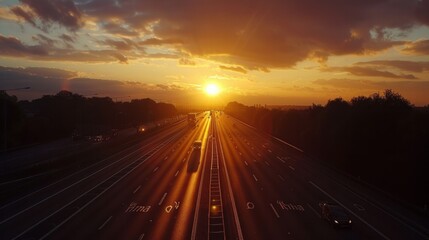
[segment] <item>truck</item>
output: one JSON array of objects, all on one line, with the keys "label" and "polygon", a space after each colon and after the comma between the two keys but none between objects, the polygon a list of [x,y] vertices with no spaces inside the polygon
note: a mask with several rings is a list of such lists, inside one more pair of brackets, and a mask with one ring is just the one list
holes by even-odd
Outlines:
[{"label": "truck", "polygon": [[197,122],[197,113],[188,113],[187,117],[188,125],[188,126],[193,127],[195,127]]}]

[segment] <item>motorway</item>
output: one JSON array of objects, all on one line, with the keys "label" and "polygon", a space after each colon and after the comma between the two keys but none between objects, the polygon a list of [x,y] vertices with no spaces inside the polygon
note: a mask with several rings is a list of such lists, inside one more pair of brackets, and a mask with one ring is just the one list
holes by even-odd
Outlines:
[{"label": "motorway", "polygon": [[[308,158],[301,150],[261,132],[221,112],[199,114],[197,127],[189,127],[186,122],[176,124],[121,150],[114,154],[48,184],[31,189],[25,189],[26,193],[11,199],[0,206],[0,239],[217,239],[422,239],[429,239],[429,219],[417,215],[385,197]],[[348,211],[353,221],[351,228],[335,229],[320,217],[319,202],[337,202]],[[193,171],[188,168],[188,161],[194,150],[191,146],[195,140],[202,140],[201,158],[197,169]]]}]

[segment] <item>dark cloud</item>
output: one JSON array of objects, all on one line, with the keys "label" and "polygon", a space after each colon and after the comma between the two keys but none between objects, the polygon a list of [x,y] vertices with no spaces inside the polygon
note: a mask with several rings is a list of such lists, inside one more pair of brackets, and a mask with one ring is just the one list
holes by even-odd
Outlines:
[{"label": "dark cloud", "polygon": [[182,65],[194,66],[196,65],[195,61],[192,60],[188,58],[180,58],[179,60],[179,64]]},{"label": "dark cloud", "polygon": [[128,58],[120,53],[116,52],[117,53],[113,53],[113,56],[118,59],[120,63],[123,63],[128,64]]},{"label": "dark cloud", "polygon": [[25,45],[19,40],[13,37],[5,37],[0,34],[0,54],[4,56],[20,57],[24,57],[32,59],[42,60],[49,61],[63,61],[86,62],[113,62],[118,61],[121,63],[128,63],[128,57],[114,50],[87,50],[85,51],[73,49],[62,49],[53,47],[49,47],[49,48],[45,45]]},{"label": "dark cloud", "polygon": [[326,69],[323,70],[325,71],[342,72],[347,72],[353,75],[358,76],[380,77],[395,79],[417,79],[414,75],[410,74],[396,74],[388,71],[384,71],[369,67],[352,66],[350,67],[330,67]]},{"label": "dark cloud", "polygon": [[99,43],[110,46],[118,50],[126,51],[134,48],[137,46],[132,40],[126,39],[125,38],[120,40],[109,39],[101,41],[98,41],[98,44]]},{"label": "dark cloud", "polygon": [[72,0],[19,0],[29,10],[25,10],[20,7],[15,7],[10,10],[18,16],[22,18],[34,26],[39,28],[45,31],[54,23],[58,24],[67,28],[74,31],[80,28],[83,24],[81,17],[82,17],[80,12]]},{"label": "dark cloud", "polygon": [[59,38],[66,42],[70,43],[74,43],[75,41],[75,37],[71,36],[67,34],[63,34],[59,36]]},{"label": "dark cloud", "polygon": [[228,66],[220,65],[219,68],[222,69],[226,70],[233,71],[245,74],[248,73],[246,72],[248,71],[243,68],[238,66],[236,67],[232,66]]},{"label": "dark cloud", "polygon": [[354,65],[361,66],[369,66],[382,68],[385,67],[391,67],[399,69],[404,71],[420,73],[425,71],[429,71],[429,62],[404,61],[396,60],[379,60],[377,61],[359,62]]},{"label": "dark cloud", "polygon": [[11,12],[15,14],[17,16],[24,19],[24,20],[32,25],[32,26],[37,27],[36,22],[34,20],[35,16],[30,12],[27,12],[22,9],[23,8],[16,6],[18,7],[15,7],[11,8]]},{"label": "dark cloud", "polygon": [[429,25],[429,0],[420,0],[416,9],[416,14],[417,18],[420,22],[424,24]]},{"label": "dark cloud", "polygon": [[86,96],[107,96],[113,99],[129,100],[132,98],[151,98],[160,101],[173,101],[176,103],[189,103],[189,91],[175,84],[166,84],[150,85],[138,82],[127,82],[115,80],[88,78],[76,78],[77,73],[60,69],[44,68],[18,68],[4,67],[0,66],[0,89],[5,89],[23,87],[30,87],[30,89],[25,91],[18,91],[13,93],[21,100],[26,99],[34,99],[49,94],[55,94],[62,90],[66,90]]},{"label": "dark cloud", "polygon": [[429,55],[429,39],[424,39],[426,40],[421,40],[406,44],[406,46],[402,51],[409,54],[418,55]]},{"label": "dark cloud", "polygon": [[53,68],[31,67],[26,67],[28,68],[23,68],[22,70],[19,68],[17,68],[23,72],[25,72],[34,75],[43,76],[41,77],[61,78],[67,79],[78,76],[76,72]]},{"label": "dark cloud", "polygon": [[120,24],[113,22],[105,22],[100,24],[101,27],[108,32],[115,35],[120,35],[128,37],[135,37],[139,36],[139,32],[136,31],[122,24]]},{"label": "dark cloud", "polygon": [[39,45],[34,45],[30,46],[28,45],[24,45],[19,39],[12,37],[6,37],[2,35],[0,35],[0,54],[4,56],[18,56],[22,57],[33,56],[45,56],[49,53],[48,52],[43,46]]},{"label": "dark cloud", "polygon": [[[415,26],[429,23],[427,18],[428,0],[329,0],[325,1],[315,0],[250,0],[244,1],[212,0],[198,1],[194,0],[172,1],[148,0],[144,1],[126,0],[75,0],[76,4],[70,0],[20,0],[25,7],[17,6],[11,10],[34,26],[40,21],[48,24],[57,23],[74,31],[82,26],[85,16],[106,31],[117,36],[136,37],[142,36],[150,38],[135,40],[136,44],[143,46],[151,46],[166,45],[185,56],[210,58],[226,64],[240,66],[246,69],[267,71],[271,68],[279,68],[292,67],[298,62],[308,59],[314,59],[325,63],[329,56],[354,54],[365,55],[384,50],[405,43],[394,39],[395,32],[405,33]],[[418,47],[416,41],[415,46],[408,46],[404,51],[412,53],[427,54],[428,50],[427,45]],[[114,43],[113,47],[119,50],[134,51],[126,44]]]},{"label": "dark cloud", "polygon": [[[363,54],[382,50],[404,43],[390,39],[389,29],[395,28],[405,30],[423,21],[418,20],[418,12],[424,7],[420,0],[390,0],[364,1],[358,0],[344,1],[332,0],[328,1],[308,0],[303,1],[291,0],[278,1],[274,0],[260,2],[256,0],[242,1],[215,0],[178,2],[170,1],[107,1],[93,0],[79,5],[84,13],[100,19],[120,19],[135,31],[148,32],[156,36],[152,39],[145,40],[142,44],[165,44],[161,39],[174,39],[180,49],[191,54],[205,57],[222,54],[228,56],[233,63],[251,68],[289,67],[300,61],[313,56],[323,56],[323,60],[332,55]],[[370,34],[377,31],[377,38]]]},{"label": "dark cloud", "polygon": [[181,44],[182,42],[180,40],[176,39],[165,39],[153,38],[149,38],[140,42],[140,45],[159,45],[176,44]]},{"label": "dark cloud", "polygon": [[53,39],[50,38],[42,34],[38,34],[33,36],[32,35],[32,39],[37,42],[41,45],[45,45],[47,47],[53,47],[57,42],[57,40]]}]

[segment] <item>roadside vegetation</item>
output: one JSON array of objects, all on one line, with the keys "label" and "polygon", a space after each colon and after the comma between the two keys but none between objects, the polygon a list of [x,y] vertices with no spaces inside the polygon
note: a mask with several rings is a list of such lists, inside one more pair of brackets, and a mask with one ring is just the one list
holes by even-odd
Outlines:
[{"label": "roadside vegetation", "polygon": [[306,109],[277,110],[247,106],[236,102],[229,103],[225,109],[226,113],[257,128],[269,133],[303,149],[306,153],[325,164],[385,190],[395,197],[426,210],[429,202],[429,168],[427,162],[429,158],[429,106],[423,107],[415,107],[406,99],[399,94],[387,89],[383,94],[374,94],[370,96],[359,96],[347,101],[340,98],[329,100],[325,106],[314,105]]}]

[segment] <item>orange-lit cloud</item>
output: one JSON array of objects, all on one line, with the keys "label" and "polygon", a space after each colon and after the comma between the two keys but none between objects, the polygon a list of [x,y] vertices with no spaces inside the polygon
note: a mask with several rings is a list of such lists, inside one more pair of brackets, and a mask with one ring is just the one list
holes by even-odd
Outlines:
[{"label": "orange-lit cloud", "polygon": [[[267,70],[271,68],[286,68],[295,66],[300,61],[317,58],[323,62],[331,56],[354,54],[363,55],[381,51],[406,42],[391,39],[392,31],[405,31],[417,25],[429,24],[427,17],[428,0],[374,1],[353,0],[349,1],[289,0],[279,1],[275,0],[261,1],[256,0],[242,1],[213,0],[203,1],[188,0],[184,1],[161,1],[157,0],[139,1],[130,0],[114,1],[98,0],[86,1],[78,0],[74,1],[22,0],[20,5],[11,8],[12,12],[30,24],[46,31],[54,23],[73,31],[83,28],[86,18],[97,24],[99,28],[116,37],[125,37],[129,39],[119,41],[100,39],[97,41],[109,41],[114,49],[134,51],[128,42],[132,38],[143,36],[144,40],[134,41],[140,45],[155,45],[160,46],[169,45],[179,52],[194,56],[213,59],[229,64],[233,64],[249,70]],[[407,52],[427,54],[427,43],[417,42],[403,50]],[[140,55],[135,53],[128,53],[123,56]]]},{"label": "orange-lit cloud", "polygon": [[247,74],[247,70],[243,69],[245,68],[240,67],[228,66],[220,65],[219,68],[221,69],[233,71],[245,74],[246,72]]}]

